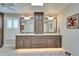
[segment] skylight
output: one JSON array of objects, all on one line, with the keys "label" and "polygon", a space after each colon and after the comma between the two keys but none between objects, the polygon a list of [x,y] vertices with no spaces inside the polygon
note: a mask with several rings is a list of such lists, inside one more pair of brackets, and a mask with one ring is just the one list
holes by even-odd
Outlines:
[{"label": "skylight", "polygon": [[36,2],[38,3],[31,3],[32,6],[43,6],[43,3],[42,3]]}]

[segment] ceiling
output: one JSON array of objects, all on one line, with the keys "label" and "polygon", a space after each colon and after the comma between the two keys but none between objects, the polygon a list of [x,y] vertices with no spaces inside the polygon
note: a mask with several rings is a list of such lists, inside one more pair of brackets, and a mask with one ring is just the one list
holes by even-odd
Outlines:
[{"label": "ceiling", "polygon": [[7,13],[28,13],[39,12],[43,12],[47,14],[56,14],[63,10],[65,8],[71,4],[67,3],[44,3],[44,5],[42,6],[33,6],[29,3],[13,3],[13,6],[8,5],[10,6],[0,6],[0,12]]}]

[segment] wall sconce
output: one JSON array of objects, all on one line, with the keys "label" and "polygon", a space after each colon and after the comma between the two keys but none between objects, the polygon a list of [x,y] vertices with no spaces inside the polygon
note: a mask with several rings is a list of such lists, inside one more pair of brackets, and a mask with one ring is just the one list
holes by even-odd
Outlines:
[{"label": "wall sconce", "polygon": [[48,20],[53,20],[55,18],[53,17],[48,17]]},{"label": "wall sconce", "polygon": [[26,17],[25,16],[21,16],[20,19],[22,19],[29,20],[30,18],[30,16]]},{"label": "wall sconce", "polygon": [[25,20],[29,20],[30,19],[30,15],[29,17],[24,17]]},{"label": "wall sconce", "polygon": [[52,17],[48,16],[48,18],[47,16],[48,20],[53,20],[55,18],[51,16]]}]

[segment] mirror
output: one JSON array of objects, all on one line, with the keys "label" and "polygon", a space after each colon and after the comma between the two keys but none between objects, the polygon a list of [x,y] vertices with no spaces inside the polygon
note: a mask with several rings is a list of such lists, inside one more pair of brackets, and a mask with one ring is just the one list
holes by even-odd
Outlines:
[{"label": "mirror", "polygon": [[[44,18],[43,23],[43,33],[56,33],[57,31],[57,19],[55,18],[51,20],[47,19],[49,18]],[[34,19],[30,19],[26,20],[27,19],[21,19],[20,22],[20,32],[23,33],[21,32],[26,33],[34,33]]]},{"label": "mirror", "polygon": [[21,32],[33,33],[34,31],[34,19],[28,19],[30,20],[23,19],[22,18],[20,23],[21,25],[20,24]]},{"label": "mirror", "polygon": [[44,19],[44,33],[56,33],[57,31],[57,20],[55,19],[50,20],[48,19]]}]

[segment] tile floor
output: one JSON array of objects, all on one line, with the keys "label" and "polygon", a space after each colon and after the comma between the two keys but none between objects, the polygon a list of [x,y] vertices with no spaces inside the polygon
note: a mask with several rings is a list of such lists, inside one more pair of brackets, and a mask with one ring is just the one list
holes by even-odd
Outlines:
[{"label": "tile floor", "polygon": [[15,42],[11,40],[6,40],[8,41],[5,41],[4,45],[1,49],[0,47],[0,56],[65,56],[64,49],[62,48],[41,48],[37,49],[39,48],[33,49],[17,49],[16,51],[15,46]]}]

